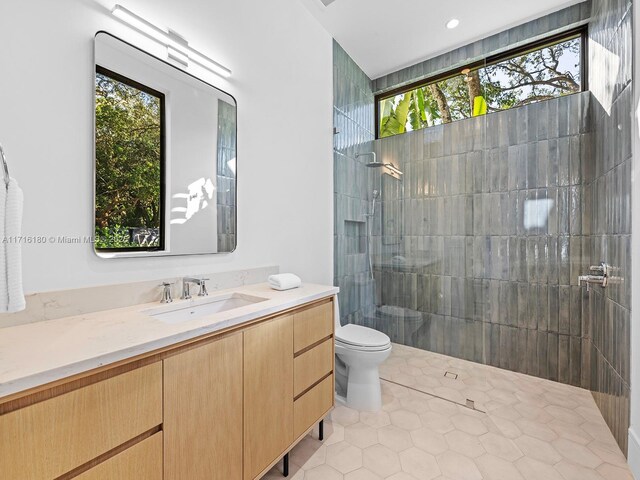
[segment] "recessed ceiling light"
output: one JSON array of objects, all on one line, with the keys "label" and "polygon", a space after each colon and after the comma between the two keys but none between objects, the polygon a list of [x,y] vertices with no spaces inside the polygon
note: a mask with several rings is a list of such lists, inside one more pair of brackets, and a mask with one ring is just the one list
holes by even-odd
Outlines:
[{"label": "recessed ceiling light", "polygon": [[458,26],[460,22],[458,19],[454,18],[453,18],[446,23],[446,27],[449,29],[453,29],[457,27]]}]

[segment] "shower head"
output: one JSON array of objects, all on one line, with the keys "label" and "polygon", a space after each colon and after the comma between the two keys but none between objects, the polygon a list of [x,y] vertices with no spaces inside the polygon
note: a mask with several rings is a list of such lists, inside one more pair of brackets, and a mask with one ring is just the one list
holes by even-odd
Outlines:
[{"label": "shower head", "polygon": [[382,163],[377,161],[376,152],[369,152],[365,153],[356,154],[355,157],[356,158],[363,156],[367,156],[369,155],[373,157],[373,161],[365,164],[366,167],[373,168],[382,168],[382,167],[386,168],[396,175],[403,175],[403,172],[401,171],[391,163]]},{"label": "shower head", "polygon": [[360,153],[355,155],[356,159],[363,156],[371,156],[373,157],[373,161],[366,164],[364,164],[368,167],[382,167],[383,165],[377,162],[376,152],[367,152],[365,153]]},{"label": "shower head", "polygon": [[377,190],[373,190],[372,195],[373,199],[375,199],[379,198],[380,192]]}]

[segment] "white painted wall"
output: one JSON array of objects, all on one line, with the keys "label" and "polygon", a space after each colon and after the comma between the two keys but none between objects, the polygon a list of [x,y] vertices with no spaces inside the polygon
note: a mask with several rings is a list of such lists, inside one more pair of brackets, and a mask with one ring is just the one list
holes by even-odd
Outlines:
[{"label": "white painted wall", "polygon": [[[24,246],[24,282],[27,293],[254,267],[279,263],[282,271],[295,271],[307,281],[331,283],[333,266],[332,173],[332,39],[297,0],[180,0],[119,0],[124,6],[160,26],[167,26],[184,36],[196,48],[232,69],[233,76],[226,80],[193,67],[191,72],[234,96],[238,102],[238,246],[233,254],[139,259],[99,259],[89,244],[33,244]],[[93,35],[103,29],[164,59],[165,50],[121,23],[109,13],[113,3],[103,0],[35,0],[27,2],[0,1],[0,139],[9,157],[11,174],[18,179],[25,192],[24,234],[31,236],[90,236],[92,229],[92,133]]]},{"label": "white painted wall", "polygon": [[632,241],[631,245],[632,269],[632,283],[631,330],[631,421],[629,432],[628,462],[636,479],[640,479],[640,291],[634,285],[640,281],[640,195],[638,191],[640,180],[640,56],[639,49],[640,13],[634,6],[633,11],[633,44],[634,55],[633,90],[635,110],[635,123],[633,131],[633,143],[632,214]]}]

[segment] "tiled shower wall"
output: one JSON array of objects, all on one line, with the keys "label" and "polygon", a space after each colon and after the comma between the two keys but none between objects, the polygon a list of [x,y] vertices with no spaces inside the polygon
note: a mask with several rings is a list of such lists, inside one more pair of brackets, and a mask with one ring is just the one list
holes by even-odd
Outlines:
[{"label": "tiled shower wall", "polygon": [[[338,130],[334,141],[335,203],[335,284],[341,287],[342,322],[363,323],[387,331],[395,341],[589,388],[621,447],[626,451],[629,404],[630,259],[631,123],[631,2],[623,0],[595,0],[577,5],[386,76],[372,82],[338,45],[334,42],[334,124]],[[373,94],[422,78],[489,53],[584,23],[589,17],[589,92],[374,142]],[[621,282],[590,293],[577,285],[577,276],[602,259],[615,266]],[[364,165],[369,158],[355,159],[356,153],[370,151],[373,147],[380,156],[406,172],[401,182]],[[375,285],[369,280],[367,228],[373,188],[383,192],[372,226]],[[390,309],[396,316],[372,314],[375,305],[402,307],[407,310]]]},{"label": "tiled shower wall", "polygon": [[372,82],[340,46],[335,40],[333,46],[334,72],[334,220],[335,224],[334,237],[334,284],[340,287],[339,300],[342,324],[351,323],[362,317],[362,312],[372,308],[374,304],[374,286],[370,276],[367,255],[367,234],[369,200],[371,193],[370,169],[365,166],[366,162],[371,161],[371,157],[356,158],[356,154],[372,151],[374,135],[374,101]]},{"label": "tiled shower wall", "polygon": [[595,144],[593,162],[584,186],[585,235],[583,246],[584,263],[592,265],[604,261],[619,269],[613,274],[620,278],[605,289],[595,288],[591,291],[585,321],[589,330],[589,383],[597,404],[623,451],[627,452],[630,400],[630,340],[631,264],[630,252],[631,238],[631,175],[632,163],[631,138],[633,103],[632,98],[632,33],[631,2],[627,0],[594,0],[592,20],[589,29],[590,78],[589,85],[592,96],[592,113]]},{"label": "tiled shower wall", "polygon": [[404,171],[403,186],[390,194],[384,188],[381,243],[391,244],[387,212],[401,219],[400,238],[395,250],[375,253],[379,303],[421,311],[423,325],[400,328],[403,320],[378,322],[378,326],[400,342],[432,351],[584,387],[588,374],[582,370],[582,347],[587,345],[582,326],[582,289],[576,285],[581,266],[581,190],[583,159],[590,155],[589,116],[589,93],[584,93],[379,140],[378,147],[383,161],[394,163]]},{"label": "tiled shower wall", "polygon": [[[236,107],[222,100],[218,100],[218,125],[217,148],[217,174],[216,178],[217,190],[217,252],[229,252],[235,249],[236,243],[236,183],[235,168],[230,167],[235,163],[236,155]],[[233,160],[233,164],[228,163]]]}]

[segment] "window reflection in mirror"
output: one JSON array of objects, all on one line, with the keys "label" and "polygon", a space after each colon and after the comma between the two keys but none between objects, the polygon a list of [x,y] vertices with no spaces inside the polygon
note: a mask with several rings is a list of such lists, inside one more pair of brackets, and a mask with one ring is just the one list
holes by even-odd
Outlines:
[{"label": "window reflection in mirror", "polygon": [[164,94],[102,67],[96,65],[95,90],[96,191],[95,198],[95,249],[103,251],[155,251],[164,249],[164,226],[163,215],[165,146],[164,142],[165,120],[165,98]]}]

